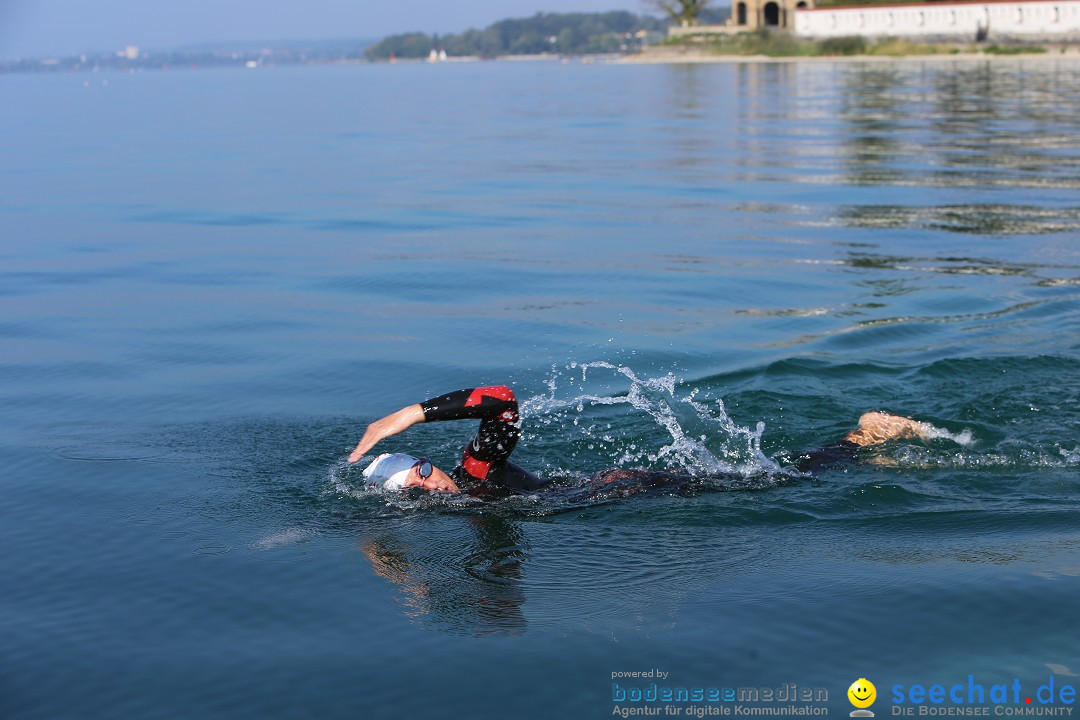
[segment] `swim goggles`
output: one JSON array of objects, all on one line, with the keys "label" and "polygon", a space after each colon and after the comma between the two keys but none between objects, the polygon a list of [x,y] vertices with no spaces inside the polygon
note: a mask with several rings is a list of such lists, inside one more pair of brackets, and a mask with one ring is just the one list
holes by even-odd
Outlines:
[{"label": "swim goggles", "polygon": [[426,458],[420,458],[413,464],[412,469],[416,469],[419,476],[426,481],[433,473],[433,464]]}]

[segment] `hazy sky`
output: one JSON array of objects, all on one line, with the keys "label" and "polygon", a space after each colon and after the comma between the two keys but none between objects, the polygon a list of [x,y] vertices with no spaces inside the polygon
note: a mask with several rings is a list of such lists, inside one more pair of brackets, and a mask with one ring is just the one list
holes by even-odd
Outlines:
[{"label": "hazy sky", "polygon": [[445,33],[486,26],[500,18],[530,16],[538,12],[584,12],[614,10],[645,11],[641,0],[343,0],[0,0],[0,57],[33,56],[114,50],[131,44],[150,49],[207,41],[296,39],[353,37],[376,38],[396,32],[417,31]]}]

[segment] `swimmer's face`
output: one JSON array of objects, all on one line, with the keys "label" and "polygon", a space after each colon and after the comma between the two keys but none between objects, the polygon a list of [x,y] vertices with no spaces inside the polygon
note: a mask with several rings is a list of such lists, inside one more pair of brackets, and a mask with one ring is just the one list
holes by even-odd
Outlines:
[{"label": "swimmer's face", "polygon": [[432,466],[432,474],[426,479],[419,474],[419,466],[414,466],[410,471],[409,475],[402,486],[407,487],[422,487],[429,490],[448,492],[460,492],[459,488],[453,480],[445,473],[437,467]]},{"label": "swimmer's face", "polygon": [[874,685],[864,678],[860,678],[849,687],[848,693],[849,701],[857,708],[866,708],[873,704],[876,697],[876,689]]}]

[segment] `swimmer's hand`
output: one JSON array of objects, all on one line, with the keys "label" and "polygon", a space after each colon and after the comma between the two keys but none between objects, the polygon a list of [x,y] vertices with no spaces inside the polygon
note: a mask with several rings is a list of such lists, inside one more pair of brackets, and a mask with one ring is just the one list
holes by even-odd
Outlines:
[{"label": "swimmer's hand", "polygon": [[367,428],[362,438],[349,457],[349,463],[356,463],[365,455],[379,442],[387,437],[400,433],[413,425],[426,421],[421,404],[416,404],[402,409],[370,424]]}]

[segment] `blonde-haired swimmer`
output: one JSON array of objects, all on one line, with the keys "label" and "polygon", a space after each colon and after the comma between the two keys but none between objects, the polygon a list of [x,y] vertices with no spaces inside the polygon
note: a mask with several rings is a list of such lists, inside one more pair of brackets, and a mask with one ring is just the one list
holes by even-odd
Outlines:
[{"label": "blonde-haired swimmer", "polygon": [[856,428],[851,431],[840,441],[802,455],[796,461],[796,467],[803,472],[811,472],[828,467],[857,462],[859,449],[895,440],[919,438],[925,440],[929,439],[928,425],[922,422],[884,412],[876,411],[865,413],[860,417]]}]

